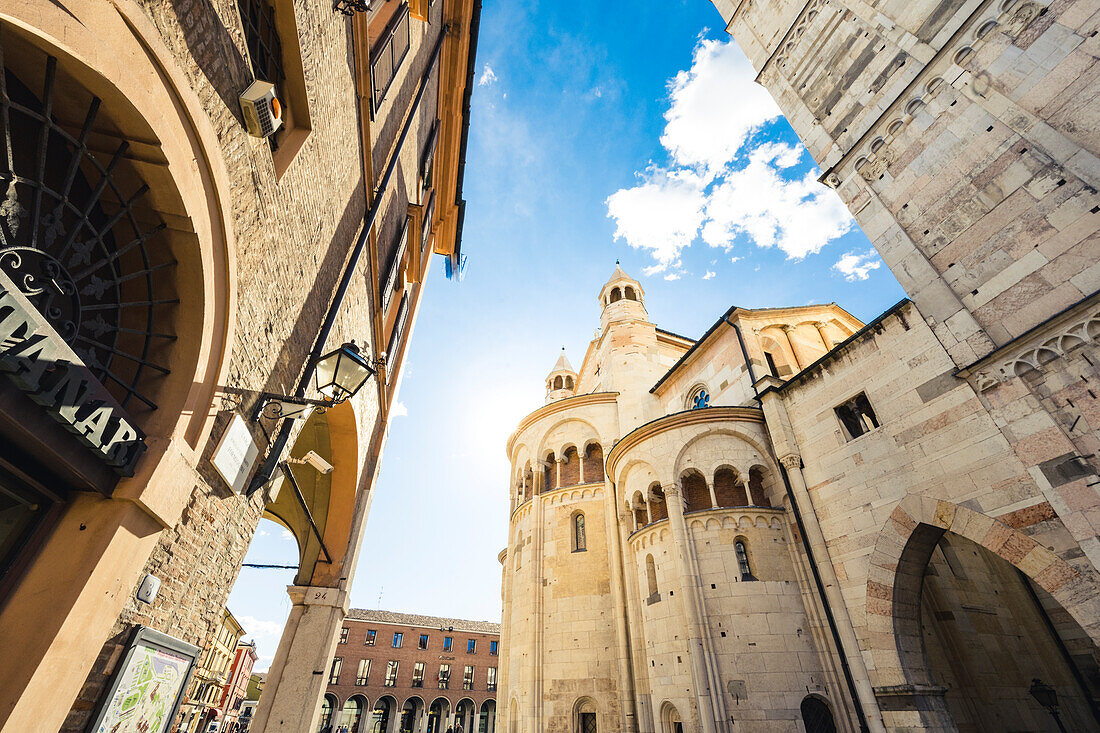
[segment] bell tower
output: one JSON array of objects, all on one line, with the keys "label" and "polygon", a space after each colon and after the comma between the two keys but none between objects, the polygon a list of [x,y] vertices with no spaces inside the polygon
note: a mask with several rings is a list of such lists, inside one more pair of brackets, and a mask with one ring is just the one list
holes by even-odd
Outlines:
[{"label": "bell tower", "polygon": [[546,380],[547,392],[546,400],[547,404],[564,398],[574,396],[577,382],[577,374],[567,358],[563,347],[560,356]]},{"label": "bell tower", "polygon": [[616,322],[632,320],[648,321],[648,315],[644,305],[644,291],[639,283],[624,272],[617,260],[615,270],[600,292],[599,299],[601,306],[601,327],[605,332],[609,325]]}]

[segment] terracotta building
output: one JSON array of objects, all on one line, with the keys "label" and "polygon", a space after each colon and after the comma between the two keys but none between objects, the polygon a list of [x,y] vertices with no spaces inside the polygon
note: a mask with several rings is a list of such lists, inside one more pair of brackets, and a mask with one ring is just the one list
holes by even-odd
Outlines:
[{"label": "terracotta building", "polygon": [[496,700],[500,625],[495,623],[398,613],[388,611],[350,609],[328,671],[328,685],[317,730],[322,732],[328,724],[337,733],[441,733],[451,726],[462,725],[466,733],[493,733],[496,729]]},{"label": "terracotta building", "polygon": [[601,326],[577,372],[561,359],[547,379],[548,404],[529,414],[509,440],[511,515],[503,578],[501,724],[511,733],[570,731],[898,730],[1094,730],[1100,727],[1100,420],[1095,385],[1100,379],[1100,163],[1094,134],[1098,17],[1089,3],[1012,1],[984,3],[714,0],[724,22],[817,162],[910,297],[864,325],[835,305],[728,310],[697,340],[662,331],[650,321],[641,285],[617,271],[600,294]]},{"label": "terracotta building", "polygon": [[242,645],[251,646],[240,640],[245,631],[227,608],[223,613],[222,622],[208,647],[204,649],[192,676],[186,698],[181,707],[179,727],[180,733],[204,733],[209,730],[211,723],[215,723],[218,731],[226,729],[227,711],[224,701],[226,691],[236,671],[237,656]]},{"label": "terracotta building", "polygon": [[[301,564],[290,591],[293,607],[251,729],[301,732],[314,728],[325,686],[310,660],[336,646],[388,422],[422,295],[430,280],[461,271],[464,156],[480,4],[475,0],[384,0],[307,3],[286,0],[70,1],[11,0],[0,5],[0,238],[0,506],[0,730],[84,730],[96,721],[132,715],[144,730],[168,727],[186,679],[219,632],[225,602],[261,515],[274,519],[295,533]],[[124,706],[132,670],[154,657],[163,676],[137,712]]]},{"label": "terracotta building", "polygon": [[237,733],[243,725],[250,723],[251,712],[245,716],[243,705],[249,694],[248,690],[253,667],[258,658],[255,642],[238,642],[228,677],[218,706],[224,711],[224,722],[220,730],[230,733]]}]

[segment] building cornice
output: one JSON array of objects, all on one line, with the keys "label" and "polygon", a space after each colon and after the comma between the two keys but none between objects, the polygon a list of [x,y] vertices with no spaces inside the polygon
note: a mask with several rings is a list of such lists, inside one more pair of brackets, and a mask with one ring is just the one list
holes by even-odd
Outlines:
[{"label": "building cornice", "polygon": [[606,462],[606,475],[610,477],[615,475],[618,462],[627,451],[644,441],[654,436],[673,429],[711,422],[752,422],[761,424],[765,422],[763,412],[760,408],[736,406],[716,406],[700,409],[695,409],[667,415],[640,426],[619,440],[608,454]]},{"label": "building cornice", "polygon": [[516,439],[528,428],[537,421],[556,413],[575,408],[599,404],[616,403],[619,392],[600,392],[566,398],[546,405],[528,414],[519,424],[509,437],[506,446],[507,457],[511,460]]}]

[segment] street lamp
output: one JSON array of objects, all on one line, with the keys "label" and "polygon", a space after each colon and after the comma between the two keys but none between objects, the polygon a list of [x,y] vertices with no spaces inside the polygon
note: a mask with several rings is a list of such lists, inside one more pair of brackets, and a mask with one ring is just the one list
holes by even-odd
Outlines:
[{"label": "street lamp", "polygon": [[253,420],[261,415],[271,421],[284,418],[295,419],[306,417],[315,409],[323,411],[330,407],[341,404],[356,394],[371,376],[376,374],[376,367],[385,364],[385,354],[375,361],[365,359],[355,342],[347,342],[335,350],[319,358],[312,364],[316,388],[325,399],[321,400],[265,392],[260,394]]},{"label": "street lamp", "polygon": [[354,342],[344,344],[334,351],[319,358],[315,365],[315,382],[317,390],[334,404],[340,404],[355,394],[376,371],[363,356]]},{"label": "street lamp", "polygon": [[1059,729],[1062,733],[1066,733],[1066,730],[1060,719],[1058,712],[1058,705],[1057,692],[1053,686],[1043,683],[1039,678],[1033,678],[1029,691],[1031,695],[1053,718]]}]

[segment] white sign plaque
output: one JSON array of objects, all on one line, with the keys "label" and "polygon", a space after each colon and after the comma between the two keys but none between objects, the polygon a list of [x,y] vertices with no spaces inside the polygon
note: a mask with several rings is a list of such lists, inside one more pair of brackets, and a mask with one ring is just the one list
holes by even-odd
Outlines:
[{"label": "white sign plaque", "polygon": [[232,488],[234,492],[240,494],[251,472],[252,467],[259,453],[259,449],[244,420],[239,414],[235,414],[223,436],[214,454],[212,462],[219,473]]}]

